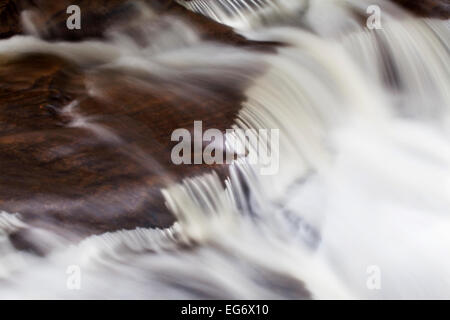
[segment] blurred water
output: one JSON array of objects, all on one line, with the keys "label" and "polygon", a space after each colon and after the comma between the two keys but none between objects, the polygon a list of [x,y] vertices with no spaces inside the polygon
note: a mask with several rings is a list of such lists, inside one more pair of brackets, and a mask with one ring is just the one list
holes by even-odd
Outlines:
[{"label": "blurred water", "polygon": [[[32,230],[30,237],[50,251],[45,258],[17,251],[10,244],[7,235],[30,227],[20,221],[20,215],[0,214],[0,266],[0,298],[316,298],[450,298],[450,143],[450,107],[449,22],[416,18],[383,1],[209,1],[195,0],[183,5],[233,27],[248,38],[285,43],[275,54],[249,51],[201,40],[194,29],[180,21],[170,20],[164,32],[149,33],[147,45],[138,45],[135,39],[118,31],[112,32],[109,40],[74,43],[49,43],[30,35],[0,41],[0,53],[49,52],[86,64],[98,64],[98,72],[106,68],[121,71],[133,78],[143,74],[151,74],[176,84],[183,83],[183,74],[199,72],[204,75],[234,79],[250,79],[252,84],[245,92],[246,99],[235,123],[235,128],[280,128],[280,171],[274,176],[260,176],[257,168],[240,159],[232,165],[224,187],[217,175],[209,174],[176,184],[170,181],[164,192],[168,207],[179,220],[170,230],[140,229],[94,236],[75,244],[41,230]],[[368,30],[361,20],[366,8],[375,2],[383,8],[382,30]],[[67,290],[67,265],[79,265],[82,272],[81,290]],[[190,99],[207,94],[194,85],[179,85],[176,94]],[[367,285],[372,265],[380,270],[381,289],[371,290]],[[98,96],[104,94],[92,79],[91,94]],[[258,66],[264,66],[264,72],[258,76],[248,76]],[[149,14],[142,17],[141,27],[145,29],[147,19],[159,19]]]}]

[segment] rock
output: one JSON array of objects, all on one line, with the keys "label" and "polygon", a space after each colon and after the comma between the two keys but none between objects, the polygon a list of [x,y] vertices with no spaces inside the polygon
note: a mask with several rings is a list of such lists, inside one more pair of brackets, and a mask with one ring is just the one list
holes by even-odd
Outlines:
[{"label": "rock", "polygon": [[[0,39],[24,33],[20,15],[26,10],[33,13],[30,17],[41,37],[47,40],[77,41],[94,38],[104,38],[107,31],[111,26],[130,22],[142,9],[136,1],[126,0],[114,0],[104,1],[80,0],[76,1],[70,0],[51,1],[43,0],[5,0],[5,4],[0,4],[0,17],[9,23],[0,25]],[[234,45],[259,47],[263,49],[267,48],[265,43],[250,41],[235,33],[231,28],[217,23],[207,18],[189,11],[172,0],[147,0],[143,2],[159,15],[171,15],[177,18],[183,19],[196,27],[199,32],[204,38]],[[69,16],[66,12],[68,5],[77,5],[81,8],[82,26],[81,30],[69,30],[65,24]]]},{"label": "rock", "polygon": [[[176,142],[170,142],[171,132],[178,128],[192,128],[194,120],[203,120],[204,128],[217,128],[223,130],[230,127],[244,98],[242,93],[245,83],[224,84],[222,80],[192,78],[185,81],[199,81],[207,86],[202,88],[213,93],[208,97],[195,97],[191,102],[173,95],[166,85],[159,80],[146,79],[155,89],[143,88],[129,85],[125,75],[105,71],[94,76],[97,83],[108,97],[107,101],[88,96],[84,83],[86,74],[80,67],[61,58],[46,54],[35,54],[16,58],[0,65],[0,78],[5,79],[0,88],[0,164],[2,180],[0,187],[0,209],[9,212],[19,212],[26,222],[45,228],[67,229],[78,234],[87,234],[139,227],[167,227],[174,221],[165,206],[159,189],[169,182],[179,181],[183,178],[211,171],[213,167],[205,165],[173,165],[170,159],[171,149]],[[72,119],[63,112],[63,108],[73,101],[80,101],[76,110],[85,117],[95,116],[97,124],[107,131],[98,134],[88,128],[67,126]]]},{"label": "rock", "polygon": [[[178,128],[192,128],[194,120],[203,120],[204,130],[211,128],[225,129],[230,128],[244,98],[243,91],[247,84],[242,81],[230,82],[220,77],[215,79],[186,75],[183,81],[191,86],[199,86],[207,95],[197,96],[192,92],[192,101],[176,95],[170,89],[172,85],[157,78],[146,78],[147,87],[143,88],[130,84],[127,74],[109,70],[94,73],[89,66],[82,66],[51,54],[31,54],[0,58],[0,77],[2,81],[0,88],[0,164],[2,180],[0,187],[0,209],[9,212],[19,212],[26,222],[36,226],[78,236],[137,227],[168,227],[175,220],[166,208],[160,189],[170,182],[178,182],[185,178],[216,170],[223,175],[227,170],[225,166],[190,165],[176,166],[170,160],[171,149],[176,143],[170,141],[172,131]],[[81,40],[91,37],[103,37],[105,30],[111,26],[108,17],[129,17],[137,8],[124,1],[77,1],[83,10],[97,19],[83,18],[84,27],[78,35],[70,36],[67,29],[56,27],[64,22],[66,1],[53,2],[37,0],[22,6],[28,8],[38,8],[47,30],[40,30],[47,39]],[[192,13],[177,5],[153,1],[153,5],[194,24],[203,38],[258,50],[273,50],[272,44],[248,41],[232,32],[229,28]],[[77,111],[85,117],[94,116],[104,132],[97,134],[88,128],[68,125],[74,118],[63,111],[64,107],[78,100]],[[108,98],[104,100],[90,96],[85,85],[87,73]],[[125,29],[133,23],[115,19],[113,24]],[[16,2],[9,2],[10,10],[14,11]]]},{"label": "rock", "polygon": [[394,2],[413,12],[418,15],[425,17],[431,17],[443,19],[450,19],[450,2],[447,0],[391,0]]},{"label": "rock", "polygon": [[22,32],[22,29],[20,25],[20,13],[22,9],[18,2],[14,0],[3,0],[0,4],[0,39],[4,38],[8,38],[14,35]]}]

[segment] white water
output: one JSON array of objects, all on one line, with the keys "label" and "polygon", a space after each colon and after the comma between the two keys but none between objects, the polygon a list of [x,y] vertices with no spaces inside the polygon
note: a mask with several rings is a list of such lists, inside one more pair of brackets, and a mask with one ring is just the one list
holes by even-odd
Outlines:
[{"label": "white water", "polygon": [[[239,128],[280,128],[280,172],[274,176],[259,176],[257,169],[240,160],[233,165],[224,190],[217,176],[210,174],[166,187],[164,193],[168,206],[179,219],[171,229],[122,231],[91,237],[76,245],[60,240],[44,259],[13,250],[6,235],[19,228],[29,228],[15,216],[4,213],[0,216],[1,250],[6,253],[0,260],[0,298],[306,298],[309,294],[314,298],[450,298],[450,116],[449,22],[414,18],[383,2],[383,29],[371,31],[361,27],[351,16],[349,7],[365,10],[369,1],[315,1],[305,8],[303,1],[280,1],[278,6],[261,8],[241,9],[231,17],[216,6],[206,7],[204,0],[189,7],[231,25],[247,37],[288,43],[274,54],[250,52],[200,40],[193,30],[179,22],[146,48],[131,45],[132,39],[117,35],[107,42],[48,43],[31,36],[0,40],[0,54],[41,51],[56,53],[81,63],[97,63],[96,73],[105,68],[119,70],[134,79],[147,72],[180,85],[176,94],[193,99],[210,94],[191,85],[181,86],[183,75],[195,71],[208,76],[244,80],[255,66],[266,66],[263,74],[254,78],[236,123]],[[67,290],[67,265],[79,265],[82,271],[81,290]],[[377,266],[380,271],[381,289],[372,291],[367,286],[369,266]],[[36,242],[42,242],[52,235],[35,230]],[[103,95],[93,78],[89,84],[93,95]],[[386,81],[385,68],[396,70],[394,80]],[[229,1],[231,8],[245,7],[243,1]],[[249,186],[250,195],[245,195],[244,184]],[[294,5],[299,7],[298,14],[291,10]]]}]

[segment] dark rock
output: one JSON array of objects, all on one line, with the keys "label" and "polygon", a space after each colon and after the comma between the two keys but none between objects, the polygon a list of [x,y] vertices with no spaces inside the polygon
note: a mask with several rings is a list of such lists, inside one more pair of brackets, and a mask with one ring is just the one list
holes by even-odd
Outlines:
[{"label": "dark rock", "polygon": [[425,17],[431,17],[443,19],[450,19],[450,0],[392,0],[392,1],[413,12],[418,15]]}]

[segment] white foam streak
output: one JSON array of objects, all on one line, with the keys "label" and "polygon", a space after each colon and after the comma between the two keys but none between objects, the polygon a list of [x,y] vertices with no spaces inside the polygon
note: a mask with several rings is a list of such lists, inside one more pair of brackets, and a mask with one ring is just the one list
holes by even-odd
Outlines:
[{"label": "white foam streak", "polygon": [[[246,98],[235,122],[235,129],[280,129],[280,171],[275,176],[260,176],[258,168],[239,158],[230,167],[229,178],[224,182],[212,173],[167,186],[163,191],[168,207],[178,218],[178,223],[168,230],[129,230],[90,237],[78,245],[56,250],[43,260],[24,256],[33,269],[20,268],[22,277],[10,278],[8,288],[0,288],[0,297],[129,298],[407,298],[450,298],[449,230],[450,226],[449,35],[447,22],[405,18],[406,13],[385,16],[382,31],[370,31],[360,28],[347,7],[360,8],[369,2],[343,1],[315,1],[306,23],[313,32],[294,26],[272,26],[280,20],[268,16],[283,17],[293,1],[268,2],[264,8],[259,1],[228,1],[225,9],[222,2],[197,0],[183,4],[191,9],[238,28],[243,33],[255,39],[282,42],[287,45],[277,49],[277,54],[257,53],[205,43],[193,35],[179,47],[160,38],[144,55],[138,48],[123,49],[124,39],[111,43],[50,44],[30,37],[17,37],[0,42],[0,52],[42,50],[66,56],[77,61],[101,59],[103,66],[136,76],[136,72],[155,73],[163,79],[177,81],[182,73],[198,68],[203,76],[247,79],[256,66],[251,61],[267,67],[245,91]],[[67,291],[64,271],[68,264],[81,265],[83,272],[82,291]],[[381,269],[381,289],[372,291],[367,286],[367,268],[374,265]],[[308,24],[317,12],[332,20],[329,25]],[[0,227],[6,230],[12,223],[0,217]],[[205,97],[203,90],[194,88],[197,97]],[[396,73],[386,79],[386,69]],[[228,143],[238,137],[228,136]],[[47,290],[42,297],[44,283]]]}]

